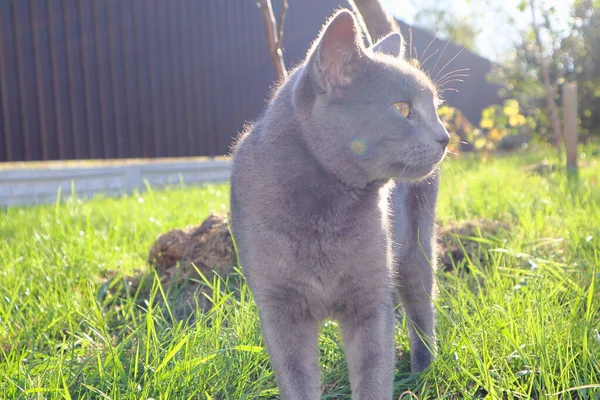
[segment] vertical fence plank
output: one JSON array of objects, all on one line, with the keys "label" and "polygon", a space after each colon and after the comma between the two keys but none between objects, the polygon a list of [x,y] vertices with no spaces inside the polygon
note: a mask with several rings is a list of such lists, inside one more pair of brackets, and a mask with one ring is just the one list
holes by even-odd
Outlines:
[{"label": "vertical fence plank", "polygon": [[175,149],[175,154],[179,156],[188,156],[189,144],[185,133],[184,98],[184,93],[181,70],[182,58],[181,50],[182,46],[178,33],[178,28],[180,17],[177,12],[178,8],[177,2],[167,2],[167,6],[165,23],[167,44],[167,63],[170,73],[170,89],[172,104],[172,113],[173,123],[170,128],[177,137]]},{"label": "vertical fence plank", "polygon": [[90,150],[91,146],[89,136],[89,127],[87,94],[85,84],[85,75],[83,45],[81,21],[78,0],[63,0],[63,6],[67,52],[67,74],[69,81],[69,97],[70,103],[66,106],[70,108],[69,113],[73,131],[73,137],[75,156],[74,158],[83,159],[92,157]]},{"label": "vertical fence plank", "polygon": [[86,107],[87,127],[87,135],[89,143],[89,154],[91,158],[98,159],[104,158],[103,124],[101,112],[101,106],[98,73],[98,62],[95,49],[97,45],[95,39],[93,9],[93,2],[86,2],[76,1],[79,11],[81,36],[82,60],[84,76],[85,100]]},{"label": "vertical fence plank", "polygon": [[14,7],[14,20],[16,31],[16,57],[18,65],[18,78],[21,106],[21,120],[25,144],[25,157],[30,160],[42,160],[43,156],[41,139],[36,77],[34,43],[34,35],[31,18],[31,11],[32,3],[25,1],[17,1],[13,3]]},{"label": "vertical fence plank", "polygon": [[99,100],[99,114],[101,120],[100,131],[103,147],[102,158],[116,158],[118,145],[115,139],[115,123],[113,103],[112,104],[111,69],[110,54],[108,50],[108,37],[109,33],[106,18],[106,9],[108,2],[104,1],[94,1],[90,2],[92,7],[93,35],[93,49],[96,59],[96,72],[97,76]]},{"label": "vertical fence plank", "polygon": [[181,121],[179,117],[179,110],[177,77],[178,69],[174,61],[176,50],[178,44],[173,41],[172,33],[173,33],[172,19],[175,2],[162,2],[163,10],[163,23],[162,27],[163,49],[163,67],[166,75],[163,80],[165,84],[165,92],[168,98],[167,109],[167,116],[169,137],[173,138],[169,141],[170,146],[171,156],[183,155],[182,148],[185,143],[185,138],[181,129]]},{"label": "vertical fence plank", "polygon": [[135,22],[132,14],[134,7],[127,2],[120,1],[114,3],[118,5],[117,14],[119,18],[120,30],[121,36],[114,39],[121,42],[121,54],[123,65],[123,74],[122,81],[115,80],[113,84],[118,86],[123,84],[125,95],[125,103],[123,112],[127,114],[126,118],[127,122],[125,134],[128,141],[129,154],[127,156],[135,158],[142,157],[150,153],[145,147],[145,142],[142,136],[142,129],[143,122],[140,116],[142,100],[139,97],[139,83],[142,79],[138,73],[136,73],[138,60],[136,56],[138,51],[135,41]]},{"label": "vertical fence plank", "polygon": [[50,4],[48,8],[49,38],[50,45],[49,49],[51,61],[53,92],[54,97],[51,101],[53,102],[56,119],[57,139],[58,155],[57,159],[71,159],[76,158],[74,144],[76,139],[73,134],[73,129],[70,114],[76,112],[71,105],[69,94],[68,49],[67,46],[66,27],[68,23],[66,11],[61,1],[57,1],[54,5]]},{"label": "vertical fence plank", "polygon": [[158,127],[154,123],[154,118],[155,114],[153,106],[152,78],[150,69],[149,52],[149,40],[148,29],[146,28],[147,20],[147,13],[146,9],[147,5],[144,1],[135,1],[128,3],[134,5],[132,12],[133,25],[134,29],[134,59],[136,67],[137,87],[137,99],[140,108],[139,117],[139,126],[137,135],[140,139],[142,144],[143,157],[156,157],[158,153],[156,140]]},{"label": "vertical fence plank", "polygon": [[221,154],[226,152],[227,145],[223,145],[227,139],[223,138],[231,131],[231,121],[233,116],[234,100],[232,94],[232,88],[235,78],[233,64],[229,59],[234,56],[231,53],[231,43],[233,39],[229,33],[230,20],[230,13],[228,9],[232,4],[228,2],[219,2],[218,5],[215,21],[223,21],[223,23],[219,23],[212,25],[215,29],[217,39],[220,46],[218,46],[218,57],[222,72],[219,76],[219,87],[215,89],[218,90],[220,95],[220,106],[216,111],[218,118],[218,129],[225,134],[216,136],[216,153]]},{"label": "vertical fence plank", "polygon": [[187,126],[185,104],[185,92],[183,76],[183,62],[184,64],[183,42],[180,33],[181,26],[183,23],[182,15],[180,14],[181,2],[171,2],[169,6],[168,23],[170,56],[169,60],[171,65],[173,92],[175,114],[175,123],[174,128],[179,131],[178,152],[179,156],[189,156],[190,145],[187,133]]},{"label": "vertical fence plank", "polygon": [[156,42],[157,50],[158,81],[162,95],[160,99],[161,103],[161,113],[164,119],[163,129],[161,136],[165,150],[165,156],[170,157],[176,155],[176,143],[178,139],[177,134],[173,132],[173,103],[171,93],[171,72],[169,67],[168,54],[168,44],[166,36],[168,34],[166,25],[168,20],[166,8],[167,4],[161,0],[153,1],[154,10],[156,14],[156,28],[157,40]]},{"label": "vertical fence plank", "polygon": [[195,90],[196,104],[198,116],[197,120],[198,124],[197,134],[201,154],[211,154],[209,138],[216,132],[213,125],[213,118],[212,111],[208,105],[215,100],[210,97],[211,68],[213,63],[208,61],[211,51],[212,41],[209,35],[209,21],[211,17],[210,13],[208,12],[209,2],[201,6],[196,1],[191,4],[193,8],[192,13],[196,22],[193,27],[192,34],[192,64],[196,67],[194,84]]},{"label": "vertical fence plank", "polygon": [[205,107],[212,103],[218,105],[211,110],[206,109],[210,114],[212,123],[209,131],[207,131],[208,141],[207,153],[212,154],[217,154],[218,148],[218,137],[212,132],[219,132],[222,128],[220,125],[220,115],[222,103],[222,94],[224,90],[222,83],[222,66],[220,56],[222,49],[216,26],[218,19],[218,15],[214,10],[221,4],[213,1],[207,2],[208,9],[202,8],[202,14],[207,17],[204,22],[209,43],[209,49],[203,61],[209,65],[210,77],[207,83],[203,88],[205,95],[205,101],[202,106]]},{"label": "vertical fence plank", "polygon": [[49,14],[47,4],[44,0],[31,1],[31,17],[32,23],[33,45],[35,57],[35,66],[37,101],[39,110],[41,143],[42,149],[42,156],[44,160],[56,159],[60,159],[58,143],[56,120],[55,95],[53,85],[54,75],[53,66],[50,55]]},{"label": "vertical fence plank", "polygon": [[118,1],[107,1],[106,6],[106,25],[108,50],[110,66],[110,85],[112,97],[109,99],[112,107],[109,111],[113,114],[114,124],[114,130],[113,137],[115,142],[112,147],[116,147],[116,158],[131,157],[132,153],[127,135],[129,114],[127,112],[127,96],[126,91],[128,84],[124,72],[124,65],[123,42],[126,38],[121,29]]},{"label": "vertical fence plank", "polygon": [[0,153],[0,161],[18,161],[26,159],[25,148],[22,132],[21,113],[21,106],[20,93],[18,89],[19,73],[15,55],[16,54],[14,17],[13,2],[0,2],[0,95],[2,98],[2,122],[4,134],[4,153]]},{"label": "vertical fence plank", "polygon": [[157,29],[156,4],[156,0],[149,0],[144,2],[146,15],[146,32],[148,36],[147,49],[148,53],[147,62],[150,69],[151,84],[150,84],[152,104],[152,113],[154,129],[154,144],[156,152],[155,156],[160,157],[164,157],[168,156],[166,144],[166,134],[167,130],[164,121],[164,103],[165,98],[163,92],[161,82],[164,78],[161,73],[160,60],[159,38]]},{"label": "vertical fence plank", "polygon": [[238,113],[239,104],[240,74],[241,70],[235,43],[238,39],[241,26],[236,21],[236,16],[239,5],[229,2],[223,4],[225,11],[225,21],[221,35],[225,37],[227,42],[225,48],[226,59],[225,63],[227,67],[226,74],[231,78],[227,80],[227,91],[231,96],[227,102],[228,108],[226,112],[223,116],[223,124],[225,127],[225,134],[219,136],[219,153],[223,154],[227,153],[232,134],[237,128]]},{"label": "vertical fence plank", "polygon": [[[241,70],[238,79],[240,82],[240,121],[238,121],[238,126],[236,130],[233,134],[237,134],[241,129],[246,119],[251,118],[251,114],[249,113],[250,105],[248,100],[252,79],[248,75],[248,70],[251,69],[247,67]],[[248,33],[251,29],[249,18],[245,17],[248,9],[248,3],[244,3],[243,7],[243,11],[239,13],[239,28],[242,33],[238,38],[237,46],[238,45],[237,53],[240,59],[245,65],[247,60],[252,60],[252,57],[246,57],[246,52],[249,50],[248,45],[251,41]],[[256,5],[250,4],[254,9]],[[250,11],[254,11],[252,8]]]},{"label": "vertical fence plank", "polygon": [[183,98],[184,106],[185,130],[188,146],[188,155],[193,156],[198,154],[197,135],[195,134],[194,115],[195,111],[194,84],[194,71],[191,64],[192,59],[191,54],[193,50],[191,44],[192,29],[191,28],[193,23],[191,11],[190,2],[178,2],[178,13],[181,21],[179,25],[180,54],[181,58],[180,62],[183,87]]},{"label": "vertical fence plank", "polygon": [[[2,96],[0,92],[0,162],[6,161],[8,156],[7,147],[8,142],[7,141],[7,133],[5,129],[4,116],[4,110],[5,108],[3,104],[4,102]],[[1,69],[1,63],[0,65],[0,71]],[[1,79],[1,73],[0,76]]]}]

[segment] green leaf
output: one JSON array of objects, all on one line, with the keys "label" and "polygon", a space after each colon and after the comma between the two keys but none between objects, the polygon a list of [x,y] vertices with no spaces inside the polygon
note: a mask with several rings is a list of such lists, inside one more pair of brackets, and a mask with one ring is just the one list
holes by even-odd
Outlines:
[{"label": "green leaf", "polygon": [[170,351],[162,362],[156,370],[156,373],[163,369],[167,364],[183,346],[187,343],[188,337],[186,336]]}]

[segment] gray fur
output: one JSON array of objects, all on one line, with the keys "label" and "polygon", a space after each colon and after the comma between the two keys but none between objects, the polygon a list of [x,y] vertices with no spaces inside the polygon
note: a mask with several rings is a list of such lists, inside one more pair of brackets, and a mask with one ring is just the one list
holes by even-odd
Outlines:
[{"label": "gray fur", "polygon": [[[426,258],[432,259],[433,208],[437,194],[437,177],[431,177],[444,155],[448,135],[437,117],[435,87],[424,74],[396,56],[401,52],[402,41],[398,34],[390,35],[371,49],[363,47],[360,29],[350,11],[341,10],[326,25],[306,59],[279,88],[261,118],[241,136],[235,150],[231,183],[231,225],[243,270],[259,308],[264,339],[283,399],[319,399],[320,393],[318,334],[321,321],[330,317],[339,320],[349,367],[353,399],[391,399],[395,361],[393,295],[395,265],[408,318],[418,326],[413,332],[423,331],[428,338],[433,339],[433,310],[431,304],[432,270]],[[411,333],[412,370],[419,371],[431,363],[431,353],[415,334]],[[391,104],[400,101],[412,101],[413,113],[410,119],[404,118]],[[391,178],[397,179],[392,210],[400,221],[391,230],[389,216]],[[417,243],[417,231],[422,239],[426,257]],[[414,183],[430,176],[434,183]]]}]

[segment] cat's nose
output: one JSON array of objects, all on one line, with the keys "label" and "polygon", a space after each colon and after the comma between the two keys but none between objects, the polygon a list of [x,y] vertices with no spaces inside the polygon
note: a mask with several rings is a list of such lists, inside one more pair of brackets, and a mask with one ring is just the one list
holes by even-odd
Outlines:
[{"label": "cat's nose", "polygon": [[449,141],[449,135],[446,134],[446,135],[436,139],[437,142],[444,148],[448,145]]}]

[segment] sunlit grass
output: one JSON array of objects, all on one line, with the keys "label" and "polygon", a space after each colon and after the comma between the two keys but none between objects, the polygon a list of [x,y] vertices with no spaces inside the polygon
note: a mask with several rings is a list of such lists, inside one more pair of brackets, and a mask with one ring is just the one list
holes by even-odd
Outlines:
[{"label": "sunlit grass", "polygon": [[[0,398],[46,399],[146,399],[235,399],[276,398],[278,393],[261,338],[257,310],[247,286],[238,274],[212,283],[223,290],[214,290],[213,309],[193,322],[175,320],[168,311],[149,302],[140,310],[133,298],[116,308],[98,296],[108,270],[128,273],[144,265],[148,250],[158,234],[173,228],[199,223],[211,212],[227,212],[228,186],[214,185],[201,188],[175,188],[151,191],[118,199],[68,200],[53,205],[28,208],[10,208],[0,214]],[[438,214],[442,225],[481,218],[502,221],[508,227],[492,238],[461,238],[477,241],[479,255],[459,261],[452,272],[438,273],[438,359],[429,370],[416,379],[408,373],[408,342],[404,326],[397,327],[398,365],[396,375],[396,399],[405,391],[412,391],[420,398],[587,398],[600,398],[600,163],[588,154],[577,186],[567,183],[563,171],[541,176],[525,172],[525,166],[545,159],[541,153],[490,158],[483,164],[479,159],[453,158],[445,162]],[[320,340],[325,399],[349,399],[349,388],[339,332],[335,323],[325,324]],[[164,295],[155,281],[152,294],[159,297]]]}]

